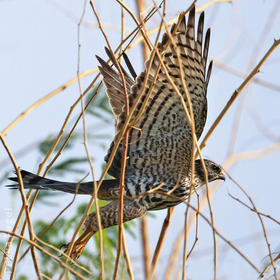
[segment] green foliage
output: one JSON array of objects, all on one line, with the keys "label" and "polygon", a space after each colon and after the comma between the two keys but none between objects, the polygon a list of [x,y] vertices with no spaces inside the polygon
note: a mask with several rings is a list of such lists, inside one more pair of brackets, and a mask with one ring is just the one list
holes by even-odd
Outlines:
[{"label": "green foliage", "polygon": [[[34,222],[34,230],[44,242],[51,244],[57,248],[61,248],[65,244],[69,243],[73,234],[86,210],[87,204],[83,203],[78,206],[70,217],[61,216],[42,236],[39,233],[43,231],[50,225],[46,220],[47,216]],[[85,170],[82,166],[89,161],[85,156],[81,157],[74,157],[71,153],[76,143],[80,144],[83,140],[83,133],[75,132],[71,137],[63,152],[65,154],[69,155],[67,159],[63,160],[58,159],[54,166],[51,168],[50,173],[53,175],[61,176],[68,172],[79,174],[85,174]],[[79,259],[79,263],[93,273],[90,276],[85,272],[77,268],[75,268],[78,272],[86,277],[86,279],[98,279],[100,267],[99,250],[99,233],[96,233],[87,245]],[[111,279],[115,263],[115,259],[118,243],[118,227],[112,227],[102,231],[103,239],[104,261],[107,279]],[[112,114],[108,102],[107,96],[102,92],[97,95],[86,112],[88,117],[92,116],[94,121],[98,120],[107,125],[108,121],[112,123]],[[56,278],[64,270],[59,264],[44,253],[39,253],[40,267],[43,273],[52,279]],[[56,191],[41,191],[36,202],[36,207],[40,208],[40,204],[48,204],[49,207],[58,207],[57,203],[52,202],[54,196],[62,196],[64,194]],[[39,151],[42,155],[46,155],[57,137],[53,135],[49,135],[39,146]],[[88,138],[91,145],[99,145],[103,148],[103,143],[105,138],[109,137],[109,135],[99,134],[95,131],[94,135],[89,133]],[[125,223],[125,229],[131,236],[135,237],[134,228],[136,227],[134,222]],[[45,246],[40,243],[41,246],[56,256],[62,258],[59,253]],[[68,135],[64,135],[56,148],[56,152],[58,151]],[[103,201],[99,201],[100,208],[107,203]],[[86,99],[86,103],[95,91],[93,90]],[[21,275],[18,279],[28,279],[25,275]],[[77,279],[71,273],[70,279]],[[69,262],[67,264],[74,268]],[[24,249],[28,248],[27,244]],[[93,212],[95,207],[93,205]],[[120,271],[125,270],[121,268]]]}]

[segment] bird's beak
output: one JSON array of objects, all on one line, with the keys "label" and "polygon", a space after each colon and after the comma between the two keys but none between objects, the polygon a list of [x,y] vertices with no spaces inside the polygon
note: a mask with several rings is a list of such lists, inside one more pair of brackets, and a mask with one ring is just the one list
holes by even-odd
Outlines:
[{"label": "bird's beak", "polygon": [[219,175],[218,179],[220,179],[224,181],[225,181],[226,177],[225,179],[225,175],[224,172],[221,172]]}]

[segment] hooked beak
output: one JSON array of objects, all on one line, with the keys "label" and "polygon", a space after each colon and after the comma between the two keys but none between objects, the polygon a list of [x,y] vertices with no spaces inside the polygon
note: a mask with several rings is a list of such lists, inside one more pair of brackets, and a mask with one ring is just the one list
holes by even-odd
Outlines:
[{"label": "hooked beak", "polygon": [[218,179],[220,179],[224,181],[225,181],[226,177],[225,179],[225,175],[224,172],[221,172],[219,175]]}]

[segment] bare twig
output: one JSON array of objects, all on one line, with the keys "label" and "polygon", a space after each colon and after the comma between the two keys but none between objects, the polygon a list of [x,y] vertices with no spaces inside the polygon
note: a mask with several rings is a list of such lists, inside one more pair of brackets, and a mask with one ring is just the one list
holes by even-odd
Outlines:
[{"label": "bare twig", "polygon": [[[123,201],[124,191],[125,171],[127,154],[128,144],[129,129],[128,127],[124,134],[123,145],[123,150],[122,161],[120,181],[120,192],[119,215],[119,231],[118,248],[116,261],[114,275],[114,279],[116,279],[117,278],[118,270],[122,248],[123,230]],[[129,104],[128,95],[127,91],[125,78],[121,68],[117,60],[114,55],[114,53],[107,36],[102,26],[102,25],[101,21],[92,1],[93,0],[90,0],[90,4],[98,22],[98,25],[104,37],[112,55],[114,59],[114,63],[116,66],[118,70],[121,77],[123,88],[125,99],[125,108],[126,116],[128,119],[130,110],[129,109]]]},{"label": "bare twig", "polygon": [[[78,77],[79,88],[81,100],[81,107],[83,123],[84,137],[84,145],[87,157],[90,165],[93,181],[93,191],[91,199],[87,207],[83,217],[76,230],[72,238],[72,240],[67,251],[68,254],[71,255],[75,239],[77,234],[84,222],[88,216],[90,210],[93,203],[95,204],[97,221],[99,232],[99,255],[101,267],[100,272],[100,277],[102,280],[105,278],[104,261],[103,252],[103,248],[102,229],[100,216],[99,211],[99,207],[97,197],[98,187],[95,178],[95,173],[93,163],[90,154],[87,142],[87,133],[85,113],[85,109],[84,102],[80,80]],[[81,47],[80,38],[80,27],[84,17],[87,5],[87,1],[84,1],[84,6],[80,20],[78,24],[78,53],[77,72],[77,76],[80,77],[80,45]],[[62,274],[61,277],[62,280]]]},{"label": "bare twig", "polygon": [[278,46],[280,44],[280,40],[275,40],[271,47],[257,65],[250,73],[244,81],[239,87],[239,88],[235,90],[231,97],[221,112],[212,125],[201,143],[200,148],[203,149],[206,145],[206,144],[209,139],[209,138],[220,122],[231,106],[236,99],[242,91],[248,84],[252,79],[260,70],[261,67],[271,54]]},{"label": "bare twig", "polygon": [[[149,243],[148,232],[147,217],[145,216],[140,218],[141,239],[143,251],[143,258],[144,270],[146,279],[149,279],[150,275],[150,252]],[[145,2],[142,0],[138,0],[136,1],[137,7],[138,17],[141,24],[142,24],[143,31],[146,35],[147,33],[147,29],[145,23],[143,19],[143,13],[145,6]],[[149,49],[147,43],[144,41],[141,42],[142,50],[144,61],[144,62],[148,60],[149,54]]]},{"label": "bare twig", "polygon": [[272,254],[270,242],[269,242],[266,229],[261,215],[257,209],[254,202],[250,196],[246,191],[232,176],[227,173],[228,177],[232,180],[245,195],[247,197],[251,204],[260,221],[261,226],[263,231],[264,236],[267,246],[271,264],[272,268],[273,268],[275,280],[279,279],[278,278],[277,273]]},{"label": "bare twig", "polygon": [[[86,279],[88,278],[86,278],[79,273],[74,269],[66,264],[57,257],[47,251],[42,247],[33,241],[30,240],[21,235],[16,233],[3,230],[0,230],[0,233],[9,234],[7,235],[12,235],[27,242],[32,246],[35,247],[47,255],[52,258],[56,261],[62,266],[81,279],[87,280]],[[81,266],[80,268],[82,268]]]},{"label": "bare twig", "polygon": [[[20,170],[13,155],[6,142],[2,134],[0,134],[0,139],[12,162],[17,174],[19,181],[19,188],[21,196],[23,206],[25,210],[26,217],[28,225],[31,242],[32,240],[34,243],[34,234],[33,227],[30,216],[27,199],[25,194],[24,191],[24,187]],[[40,270],[36,253],[34,246],[32,246],[31,249],[32,257],[34,265],[34,266],[38,279],[42,279]],[[12,272],[13,274],[15,270],[15,266],[14,265],[13,268]]]},{"label": "bare twig", "polygon": [[151,279],[153,279],[153,275],[154,275],[157,264],[163,244],[163,242],[165,238],[171,219],[172,216],[175,209],[174,207],[167,209],[167,214],[165,219],[163,223],[159,238],[157,242],[156,248],[153,257],[152,262],[152,266]]},{"label": "bare twig", "polygon": [[279,225],[280,225],[280,221],[279,221],[270,215],[263,213],[258,211],[257,213],[255,208],[253,208],[247,204],[237,197],[236,197],[230,193],[228,191],[228,194],[231,198],[235,200],[239,203],[247,208],[251,211],[267,218],[271,220]]}]

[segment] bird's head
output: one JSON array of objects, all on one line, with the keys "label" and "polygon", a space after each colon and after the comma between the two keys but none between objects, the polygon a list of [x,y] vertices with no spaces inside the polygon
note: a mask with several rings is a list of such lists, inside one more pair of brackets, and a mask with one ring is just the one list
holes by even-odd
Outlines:
[{"label": "bird's head", "polygon": [[[205,166],[208,174],[208,182],[209,182],[220,179],[223,180],[225,180],[225,176],[223,171],[220,165],[210,160],[206,159],[204,159]],[[198,160],[195,161],[195,172],[197,176],[201,181],[201,182],[205,183],[205,174],[202,162],[199,158]]]}]

